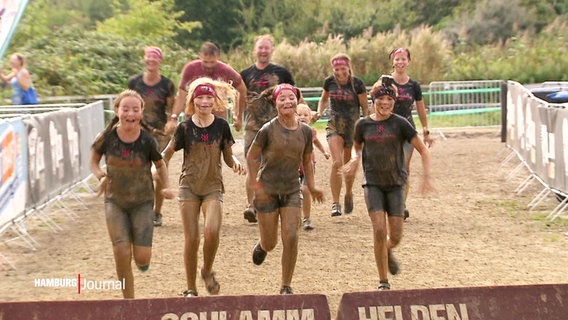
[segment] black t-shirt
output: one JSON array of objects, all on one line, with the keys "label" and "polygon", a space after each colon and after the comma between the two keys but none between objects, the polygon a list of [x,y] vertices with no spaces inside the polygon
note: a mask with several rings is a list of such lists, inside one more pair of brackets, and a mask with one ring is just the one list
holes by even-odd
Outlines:
[{"label": "black t-shirt", "polygon": [[169,78],[162,76],[159,82],[153,86],[149,86],[144,83],[142,73],[129,78],[128,83],[128,88],[137,92],[141,95],[144,100],[144,106],[143,117],[144,121],[156,129],[163,130],[168,119],[166,112],[171,112],[171,110],[167,110],[167,102],[168,98],[173,99],[175,95],[175,85]]},{"label": "black t-shirt", "polygon": [[141,130],[140,135],[136,141],[128,143],[121,141],[117,133],[117,127],[114,127],[111,131],[98,135],[91,147],[99,154],[104,155],[107,168],[107,173],[109,180],[105,192],[105,199],[111,199],[116,203],[124,206],[128,206],[142,203],[154,200],[153,181],[151,171],[152,162],[162,159],[161,155],[157,150],[157,142],[148,132]]},{"label": "black t-shirt", "polygon": [[293,85],[295,85],[293,78],[289,71],[283,67],[272,63],[270,63],[262,70],[258,69],[254,64],[240,72],[240,74],[249,92],[254,92],[259,93],[272,86],[282,83],[287,83]]},{"label": "black t-shirt", "polygon": [[368,117],[359,120],[355,127],[354,141],[363,144],[362,156],[364,173],[364,180],[363,185],[373,185],[381,187],[403,186],[406,182],[407,176],[407,172],[404,163],[404,153],[403,148],[404,142],[412,140],[416,135],[416,131],[407,120],[397,114],[392,114],[388,119],[380,121],[376,121]]},{"label": "black t-shirt", "polygon": [[323,89],[327,91],[329,95],[329,118],[327,126],[327,129],[344,134],[352,134],[352,129],[360,114],[360,108],[358,96],[359,94],[366,93],[366,88],[362,80],[356,77],[352,77],[350,82],[340,86],[333,76],[328,76],[324,82]]},{"label": "black t-shirt", "polygon": [[395,102],[393,113],[397,114],[407,119],[411,123],[414,128],[415,126],[412,116],[413,105],[415,101],[422,101],[422,93],[420,84],[416,80],[410,79],[406,84],[402,85],[395,82],[395,84],[398,88],[398,96]]}]

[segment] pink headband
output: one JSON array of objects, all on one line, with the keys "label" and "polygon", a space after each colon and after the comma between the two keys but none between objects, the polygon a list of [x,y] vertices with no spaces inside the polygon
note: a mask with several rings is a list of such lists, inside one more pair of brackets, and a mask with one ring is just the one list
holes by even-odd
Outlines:
[{"label": "pink headband", "polygon": [[298,98],[298,95],[297,88],[289,84],[284,83],[276,86],[276,87],[273,91],[272,97],[273,95],[273,100],[275,101],[280,93],[285,90],[289,90],[293,92],[296,98]]},{"label": "pink headband", "polygon": [[154,54],[160,59],[162,59],[162,54],[160,49],[156,47],[149,47],[145,50],[145,54]]},{"label": "pink headband", "polygon": [[333,60],[332,61],[332,66],[334,67],[341,66],[345,66],[349,67],[349,60],[345,58],[337,58]]},{"label": "pink headband", "polygon": [[212,85],[208,84],[199,84],[195,89],[193,93],[193,99],[199,96],[204,95],[209,95],[215,97],[215,90]]}]

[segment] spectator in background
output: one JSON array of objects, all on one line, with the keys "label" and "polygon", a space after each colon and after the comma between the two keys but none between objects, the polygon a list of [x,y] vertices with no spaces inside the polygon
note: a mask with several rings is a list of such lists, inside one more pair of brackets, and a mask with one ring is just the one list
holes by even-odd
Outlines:
[{"label": "spectator in background", "polygon": [[[168,175],[167,168],[157,148],[156,140],[146,131],[141,129],[142,116],[144,107],[144,102],[141,96],[133,90],[126,90],[119,94],[114,103],[114,110],[115,116],[106,128],[96,137],[91,149],[90,167],[93,174],[101,182],[99,194],[104,193],[106,223],[112,244],[117,274],[119,281],[124,281],[125,286],[122,290],[123,298],[134,298],[134,278],[131,264],[132,258],[140,271],[148,271],[152,252],[153,226],[152,220],[154,216],[153,212],[154,188],[151,170],[152,163],[156,168],[163,189],[159,190],[165,198],[169,199],[173,198],[173,192],[168,189]],[[101,156],[105,156],[106,172],[100,168]]]},{"label": "spectator in background", "polygon": [[0,78],[5,82],[10,82],[12,87],[11,102],[12,105],[18,105],[37,104],[37,97],[29,72],[25,67],[25,59],[23,55],[19,53],[13,53],[10,58],[10,65],[12,69],[10,73],[6,75],[0,74]]},{"label": "spectator in background", "polygon": [[[192,83],[196,78],[207,77],[219,81],[223,81],[229,83],[239,92],[233,103],[233,126],[239,132],[241,128],[241,120],[236,116],[241,113],[240,109],[245,107],[247,89],[239,73],[227,64],[219,61],[220,50],[213,42],[204,42],[202,45],[198,54],[199,58],[185,64],[181,73],[177,96],[175,100],[174,109],[171,116],[171,121],[166,126],[175,127],[178,115],[183,111],[188,91],[188,85]],[[215,115],[224,119],[227,119],[226,109],[222,111],[216,111]]]},{"label": "spectator in background", "polygon": [[[239,113],[237,116],[240,122],[244,112],[245,123],[244,144],[244,150],[245,158],[256,134],[264,124],[273,118],[277,115],[273,105],[268,103],[262,104],[262,100],[255,100],[261,92],[270,87],[283,83],[295,85],[294,79],[287,69],[270,61],[274,50],[274,42],[272,36],[268,35],[260,35],[255,40],[253,52],[256,57],[255,63],[240,72],[242,78],[248,91],[247,94],[247,102],[244,108],[239,109]],[[244,217],[248,222],[253,223],[257,221],[255,212],[252,204],[253,190],[250,189],[246,184],[247,202],[247,207],[243,213]]]},{"label": "spectator in background", "polygon": [[[151,128],[150,134],[158,141],[158,151],[162,152],[169,142],[173,128],[171,127],[166,128],[166,124],[172,112],[175,96],[175,85],[170,79],[160,74],[160,66],[163,58],[162,51],[157,47],[147,47],[144,51],[144,57],[145,71],[141,74],[135,75],[129,78],[127,84],[128,88],[137,92],[141,95],[144,100],[144,105],[143,120],[147,126]],[[154,226],[162,226],[162,215],[161,210],[164,199],[160,191],[162,188],[159,180],[156,180],[155,196],[154,201]]]},{"label": "spectator in background", "polygon": [[345,177],[340,174],[341,167],[350,161],[352,152],[354,127],[361,114],[365,117],[368,113],[367,91],[363,81],[353,75],[350,65],[350,59],[348,55],[341,53],[334,56],[330,61],[333,68],[333,74],[327,77],[324,81],[322,94],[318,106],[318,110],[315,116],[315,120],[319,119],[329,103],[329,118],[326,128],[326,135],[333,163],[330,176],[330,185],[333,203],[331,213],[332,217],[342,215],[341,206],[339,200],[343,182],[345,179],[345,186],[344,207],[345,213],[351,213],[353,209],[353,198],[352,189],[355,177]]}]

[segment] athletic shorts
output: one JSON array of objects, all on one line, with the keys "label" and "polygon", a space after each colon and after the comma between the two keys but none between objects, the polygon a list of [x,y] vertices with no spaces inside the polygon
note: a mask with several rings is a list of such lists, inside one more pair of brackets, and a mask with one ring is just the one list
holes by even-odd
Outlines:
[{"label": "athletic shorts", "polygon": [[105,200],[105,212],[107,227],[111,241],[113,245],[122,242],[130,242],[137,246],[148,247],[152,247],[153,229],[154,227],[153,222],[154,216],[153,205],[153,201],[145,202],[141,204],[126,208],[122,207],[110,200]]},{"label": "athletic shorts", "polygon": [[338,136],[342,137],[344,142],[343,147],[346,148],[350,148],[352,147],[354,143],[353,138],[353,132],[350,134],[341,133],[331,129],[327,128],[326,129],[326,138],[328,139],[333,136]]},{"label": "athletic shorts", "polygon": [[386,187],[380,187],[373,185],[366,185],[364,188],[364,194],[367,207],[368,213],[377,212],[386,212],[390,216],[404,216],[404,203],[403,188],[402,186]]},{"label": "athletic shorts", "polygon": [[265,199],[259,199],[255,195],[255,198],[253,202],[255,210],[260,213],[266,213],[273,212],[280,208],[289,207],[296,207],[301,208],[302,204],[303,197],[300,191],[284,195],[280,194],[268,194]]},{"label": "athletic shorts", "polygon": [[188,188],[181,188],[180,186],[177,199],[179,201],[202,202],[206,200],[215,199],[213,200],[218,200],[221,202],[223,201],[223,197],[222,193],[217,191],[204,195],[199,195],[195,194]]}]

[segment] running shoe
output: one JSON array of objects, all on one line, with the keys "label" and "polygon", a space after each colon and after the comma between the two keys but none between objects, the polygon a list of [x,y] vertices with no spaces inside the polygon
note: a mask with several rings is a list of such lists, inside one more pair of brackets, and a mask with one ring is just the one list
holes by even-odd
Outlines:
[{"label": "running shoe", "polygon": [[182,296],[187,297],[197,297],[198,295],[198,293],[196,291],[192,290],[187,290],[182,293]]},{"label": "running shoe", "polygon": [[399,271],[399,265],[397,260],[394,256],[392,252],[392,250],[388,250],[388,267],[389,271],[392,275],[396,275]]},{"label": "running shoe", "polygon": [[312,226],[310,218],[304,218],[302,222],[303,224],[303,229],[307,231],[312,230],[313,228],[313,226]]},{"label": "running shoe", "polygon": [[155,213],[155,215],[153,221],[153,225],[156,227],[162,226],[162,214],[160,213]]},{"label": "running shoe", "polygon": [[283,286],[280,291],[280,294],[284,294],[282,295],[289,294],[294,294],[293,289],[289,286]]},{"label": "running shoe", "polygon": [[257,222],[256,213],[253,207],[254,206],[250,206],[246,208],[243,213],[244,219],[245,219],[250,223],[255,223]]},{"label": "running shoe", "polygon": [[388,280],[384,281],[380,281],[379,285],[377,289],[380,291],[386,290],[390,290],[390,283],[389,285]]},{"label": "running shoe", "polygon": [[341,209],[341,205],[340,204],[336,202],[337,203],[333,203],[331,212],[331,216],[334,217],[342,215]]},{"label": "running shoe", "polygon": [[265,259],[267,255],[267,252],[261,248],[260,241],[259,240],[253,249],[252,256],[253,263],[257,265],[261,265]]}]

